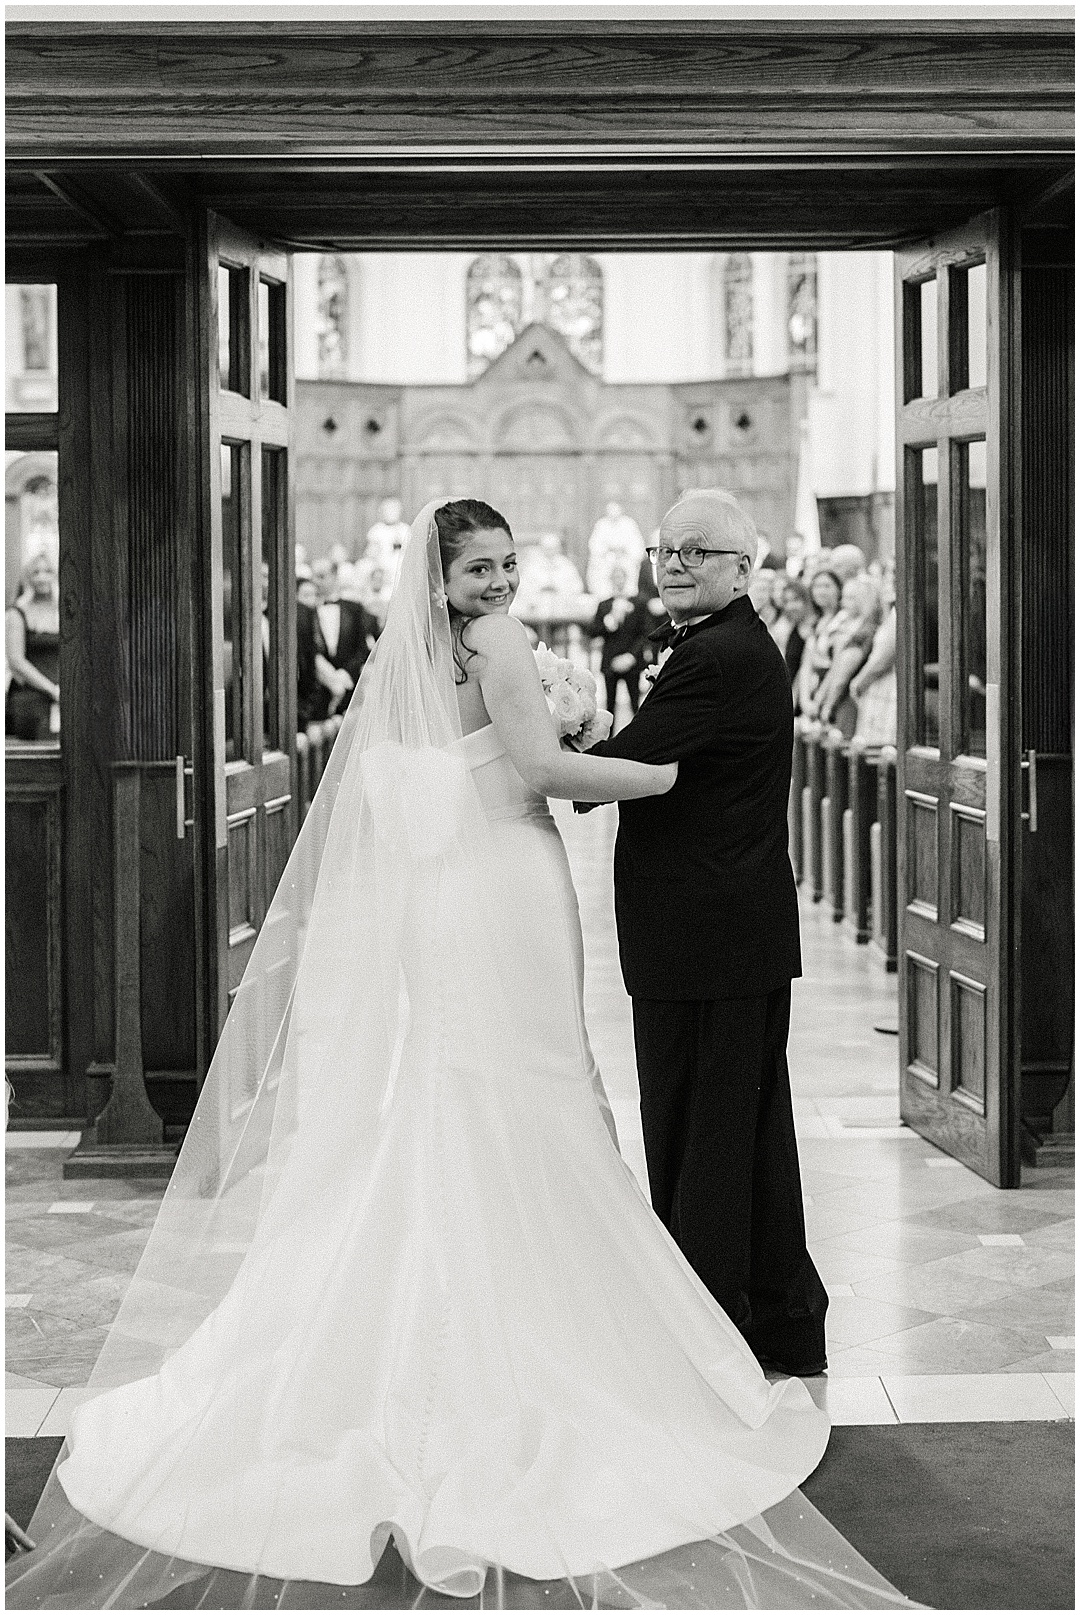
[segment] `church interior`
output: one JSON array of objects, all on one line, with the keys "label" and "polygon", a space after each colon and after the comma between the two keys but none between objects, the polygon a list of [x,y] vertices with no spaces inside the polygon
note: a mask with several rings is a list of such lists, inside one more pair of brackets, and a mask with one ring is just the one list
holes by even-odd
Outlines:
[{"label": "church interior", "polygon": [[[489,200],[458,161],[454,120],[430,136],[450,167],[430,181],[407,135],[400,174],[346,97],[318,140],[287,124],[289,165],[275,170],[280,63],[251,68],[247,35],[214,42],[214,73],[138,114],[165,129],[150,167],[122,143],[138,74],[118,55],[97,62],[89,164],[49,94],[33,24],[17,40],[6,303],[6,1466],[9,1519],[25,1530],[140,1257],[244,968],[387,610],[406,526],[431,497],[481,497],[507,516],[522,560],[517,612],[533,635],[601,675],[619,728],[648,697],[648,635],[663,617],[646,553],[665,513],[687,489],[725,487],[751,515],[760,539],[750,598],[788,659],[796,717],[788,823],[805,963],[793,988],[790,1069],[809,1247],[828,1293],[828,1371],[805,1381],[835,1430],[806,1495],[908,1598],[932,1608],[1074,1608],[1074,516],[1072,42],[1063,25],[999,23],[982,40],[869,33],[841,62],[819,38],[794,42],[820,127],[840,119],[848,190],[839,198],[829,141],[796,162],[746,99],[750,146],[770,177],[744,174],[723,131],[677,191],[664,165],[617,183],[606,163],[536,194],[500,169]],[[611,879],[616,807],[579,816],[557,803],[585,931],[585,1014],[628,1166],[648,1192],[629,1001],[619,972]],[[814,623],[842,613],[861,623],[864,678],[824,711],[807,667]],[[225,104],[248,74],[266,74],[264,154],[244,155]],[[895,112],[874,66],[877,50],[907,53],[913,105]],[[885,156],[878,174],[835,109],[846,95]],[[753,69],[779,108],[790,95],[768,39]],[[606,643],[637,612],[642,629],[624,677]],[[390,62],[384,115],[413,128]],[[645,92],[620,139],[652,140]],[[352,139],[379,179],[336,163]],[[658,26],[657,72],[681,82]],[[181,52],[142,78],[170,86]],[[435,119],[443,92],[415,59]],[[576,67],[558,93],[582,115]],[[679,207],[716,222],[678,233]],[[310,88],[326,71],[295,46]],[[950,121],[949,93],[975,113]]]}]

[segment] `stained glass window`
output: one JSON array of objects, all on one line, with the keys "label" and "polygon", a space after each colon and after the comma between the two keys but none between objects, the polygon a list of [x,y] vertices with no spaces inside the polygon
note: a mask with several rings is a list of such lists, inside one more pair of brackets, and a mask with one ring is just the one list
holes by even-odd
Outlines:
[{"label": "stained glass window", "polygon": [[752,266],[750,255],[743,253],[728,254],[724,267],[723,286],[724,303],[725,365],[727,375],[739,376],[752,374],[753,358],[753,311]]},{"label": "stained glass window", "polygon": [[521,270],[513,258],[491,254],[478,256],[470,266],[467,279],[467,362],[469,379],[475,379],[503,352],[512,344],[522,326],[523,295]]},{"label": "stained glass window", "polygon": [[817,357],[817,271],[816,254],[792,254],[789,259],[788,274],[788,346],[790,367],[794,370],[816,371]]},{"label": "stained glass window", "polygon": [[321,378],[333,379],[345,376],[347,368],[348,344],[348,276],[345,261],[338,256],[324,256],[319,259],[317,308],[318,373]]},{"label": "stained glass window", "polygon": [[603,314],[602,271],[594,259],[582,254],[561,254],[549,258],[546,267],[546,295],[545,322],[563,337],[571,351],[587,369],[599,376],[602,366]]}]

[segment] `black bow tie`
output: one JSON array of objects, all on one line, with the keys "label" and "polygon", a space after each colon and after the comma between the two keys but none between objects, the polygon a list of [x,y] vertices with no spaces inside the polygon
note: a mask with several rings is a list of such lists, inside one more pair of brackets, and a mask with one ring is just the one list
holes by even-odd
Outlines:
[{"label": "black bow tie", "polygon": [[650,640],[660,645],[661,649],[667,649],[681,642],[688,632],[688,624],[677,625],[670,622],[649,636]]}]

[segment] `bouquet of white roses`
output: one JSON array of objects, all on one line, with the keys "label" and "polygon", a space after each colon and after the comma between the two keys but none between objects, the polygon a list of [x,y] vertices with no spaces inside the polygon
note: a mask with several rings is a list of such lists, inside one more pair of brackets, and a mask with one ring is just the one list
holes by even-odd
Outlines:
[{"label": "bouquet of white roses", "polygon": [[596,680],[588,670],[580,668],[567,659],[558,657],[542,641],[534,653],[548,705],[553,717],[560,739],[567,738],[580,750],[587,750],[609,736],[613,722],[612,714],[598,707]]}]

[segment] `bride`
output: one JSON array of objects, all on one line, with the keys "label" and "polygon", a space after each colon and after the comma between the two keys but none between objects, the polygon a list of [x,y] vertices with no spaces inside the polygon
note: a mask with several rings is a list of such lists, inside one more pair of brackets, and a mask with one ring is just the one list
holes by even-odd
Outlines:
[{"label": "bride", "polygon": [[560,748],[524,628],[507,614],[518,581],[507,522],[478,500],[430,503],[414,521],[386,621],[238,990],[160,1213],[30,1530],[38,1548],[9,1564],[8,1607],[408,1607],[449,1597],[517,1607],[887,1607],[905,1602],[795,1490],[823,1456],[829,1424],[799,1380],[769,1384],[742,1337],[687,1264],[622,1161],[584,1025],[582,935],[565,850],[545,799],[619,800],[671,790],[678,768],[591,757]]}]

